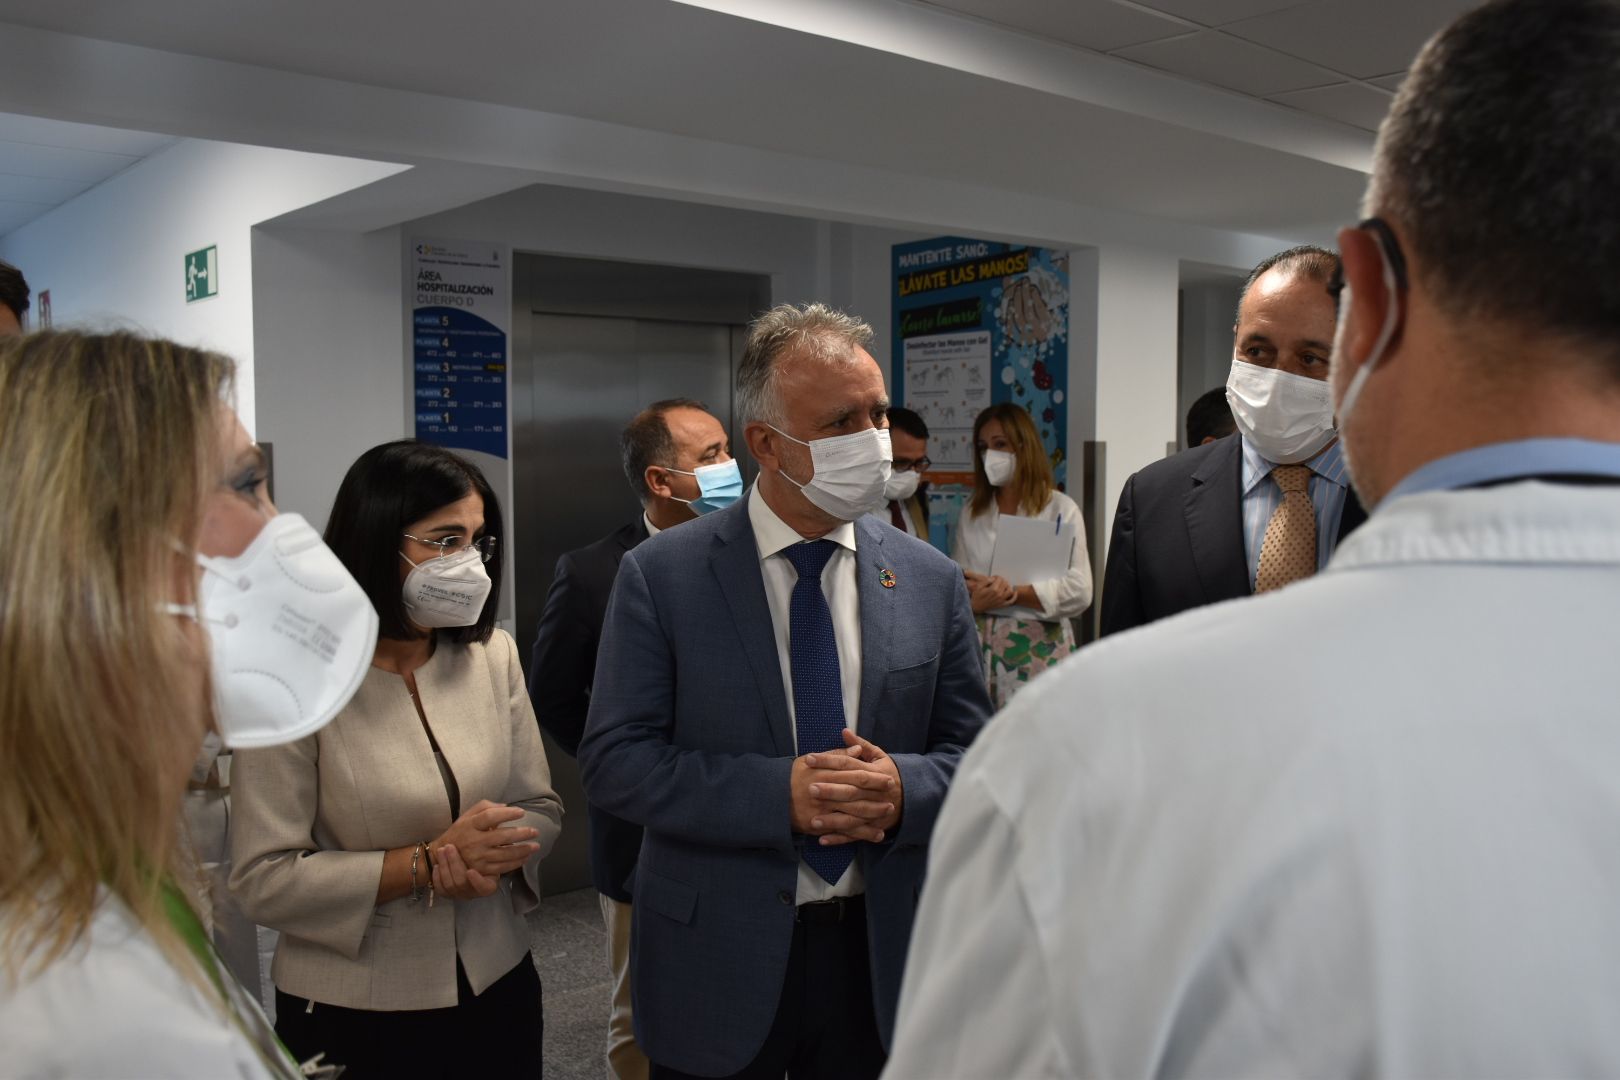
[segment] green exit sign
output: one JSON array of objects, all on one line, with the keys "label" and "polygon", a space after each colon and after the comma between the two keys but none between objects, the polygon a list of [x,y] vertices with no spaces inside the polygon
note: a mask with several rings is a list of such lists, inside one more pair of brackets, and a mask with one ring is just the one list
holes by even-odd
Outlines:
[{"label": "green exit sign", "polygon": [[204,249],[189,253],[185,256],[186,302],[190,303],[216,296],[219,290],[217,245],[212,245]]}]

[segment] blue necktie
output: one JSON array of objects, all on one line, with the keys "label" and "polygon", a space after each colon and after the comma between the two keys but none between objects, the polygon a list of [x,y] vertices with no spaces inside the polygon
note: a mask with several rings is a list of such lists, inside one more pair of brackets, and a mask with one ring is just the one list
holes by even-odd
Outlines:
[{"label": "blue necktie", "polygon": [[[789,651],[798,753],[803,754],[843,749],[842,730],[846,727],[840,667],[832,617],[821,584],[822,572],[839,545],[825,539],[791,545],[782,552],[799,573],[790,600]],[[824,847],[812,836],[802,849],[805,862],[830,884],[836,884],[855,857],[853,844]]]}]

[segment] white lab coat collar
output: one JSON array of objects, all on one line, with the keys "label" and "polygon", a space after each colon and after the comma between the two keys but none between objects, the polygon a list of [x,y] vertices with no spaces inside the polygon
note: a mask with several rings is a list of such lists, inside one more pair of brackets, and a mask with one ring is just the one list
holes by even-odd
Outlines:
[{"label": "white lab coat collar", "polygon": [[1338,547],[1326,572],[1335,573],[1373,567],[1422,563],[1507,563],[1620,564],[1620,487],[1587,487],[1528,481],[1491,488],[1427,492],[1388,500]]}]

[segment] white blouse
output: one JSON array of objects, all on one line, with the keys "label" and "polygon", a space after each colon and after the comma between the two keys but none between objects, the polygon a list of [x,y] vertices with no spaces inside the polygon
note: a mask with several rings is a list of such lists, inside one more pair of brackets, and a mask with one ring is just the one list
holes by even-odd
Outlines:
[{"label": "white blouse", "polygon": [[[1044,521],[1073,521],[1078,525],[1068,573],[1060,577],[1038,582],[1008,582],[1014,587],[1029,583],[1043,604],[1039,612],[1025,607],[1011,607],[991,610],[990,614],[1054,621],[1077,617],[1089,607],[1093,593],[1093,583],[1083,523],[1078,505],[1066,494],[1055,490],[1035,518]],[[955,533],[951,557],[965,570],[981,574],[989,574],[1001,514],[993,502],[982,515],[975,517],[970,503],[964,505]]]}]

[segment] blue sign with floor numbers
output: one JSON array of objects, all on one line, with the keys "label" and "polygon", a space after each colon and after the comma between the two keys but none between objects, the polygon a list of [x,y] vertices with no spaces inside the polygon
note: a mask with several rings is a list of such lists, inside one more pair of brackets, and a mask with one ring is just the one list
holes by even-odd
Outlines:
[{"label": "blue sign with floor numbers", "polygon": [[424,242],[413,243],[412,322],[413,392],[416,438],[447,447],[479,451],[504,459],[508,456],[509,435],[507,377],[510,306],[506,250],[485,244]]}]

